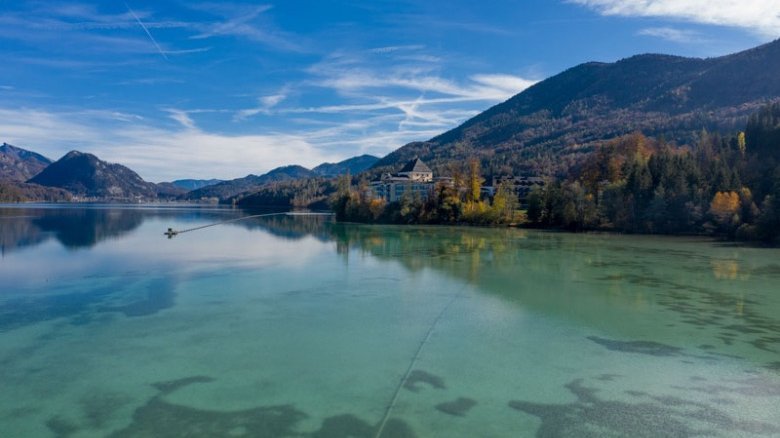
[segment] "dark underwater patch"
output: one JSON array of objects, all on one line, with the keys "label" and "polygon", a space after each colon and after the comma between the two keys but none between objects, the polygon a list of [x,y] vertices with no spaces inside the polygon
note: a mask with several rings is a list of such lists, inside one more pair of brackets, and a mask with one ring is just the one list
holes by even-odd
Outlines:
[{"label": "dark underwater patch", "polygon": [[617,378],[622,377],[622,375],[618,374],[605,373],[600,375],[596,377],[597,380],[604,381],[613,381]]},{"label": "dark underwater patch", "polygon": [[477,403],[475,400],[468,398],[461,397],[453,401],[441,403],[435,406],[436,409],[446,414],[454,416],[462,417],[466,415],[470,409],[474,407]]},{"label": "dark underwater patch", "polygon": [[420,384],[424,383],[436,389],[446,389],[444,381],[441,377],[432,374],[421,370],[413,370],[404,382],[403,387],[413,392],[418,392],[421,388]]},{"label": "dark underwater patch", "polygon": [[131,399],[124,395],[116,393],[96,393],[83,398],[80,401],[81,407],[90,428],[99,429],[108,424],[111,419],[117,411],[129,403]]},{"label": "dark underwater patch", "polygon": [[77,425],[73,423],[68,420],[58,416],[54,416],[47,420],[45,424],[50,431],[52,431],[57,438],[65,438],[70,436],[79,431],[80,429]]},{"label": "dark underwater patch", "polygon": [[325,419],[320,429],[312,434],[302,434],[298,436],[309,436],[313,438],[414,438],[417,436],[413,431],[409,425],[402,420],[396,418],[392,418],[387,421],[381,435],[377,436],[379,425],[372,425],[351,414],[344,414],[331,417]]},{"label": "dark underwater patch", "polygon": [[667,357],[681,355],[683,350],[677,347],[672,346],[651,341],[621,341],[602,338],[595,336],[589,336],[586,338],[612,351],[617,351],[627,353],[633,353],[650,355],[660,357]]},{"label": "dark underwater patch", "polygon": [[194,376],[168,381],[154,383],[151,385],[163,394],[168,394],[176,390],[194,383],[206,383],[214,381],[214,379],[207,376],[197,375],[199,376]]},{"label": "dark underwater patch", "polygon": [[[524,401],[509,401],[510,408],[535,416],[540,419],[542,423],[536,434],[537,437],[557,437],[566,436],[586,438],[617,436],[648,438],[661,436],[672,437],[686,437],[700,435],[715,435],[720,432],[729,435],[738,435],[746,433],[770,436],[776,436],[780,431],[780,426],[756,421],[750,421],[733,418],[726,413],[703,403],[686,400],[674,397],[647,397],[636,391],[637,402],[628,402],[612,400],[603,400],[597,397],[595,389],[586,387],[582,383],[582,379],[577,379],[564,386],[577,398],[576,402],[561,404],[547,404]],[[700,429],[691,426],[692,421],[701,424],[706,428]]]},{"label": "dark underwater patch", "polygon": [[188,437],[197,438],[224,437],[234,435],[280,437],[299,435],[294,430],[294,426],[307,416],[289,405],[253,408],[239,411],[223,412],[198,409],[170,403],[157,396],[135,411],[130,426],[113,434],[114,437]]},{"label": "dark underwater patch", "polygon": [[[318,430],[312,433],[303,433],[296,430],[300,422],[310,416],[291,405],[266,406],[234,411],[214,411],[189,407],[168,402],[162,397],[191,384],[212,382],[213,378],[206,376],[191,376],[183,378],[151,384],[161,392],[135,411],[130,424],[125,428],[110,435],[117,438],[132,437],[178,438],[183,437],[202,438],[239,436],[256,437],[377,438],[379,424],[373,425],[352,414],[342,414],[326,418]],[[390,418],[387,422],[380,436],[386,438],[415,438],[416,434],[406,422],[396,418]],[[59,423],[52,425],[73,433],[68,427],[69,423]]]}]

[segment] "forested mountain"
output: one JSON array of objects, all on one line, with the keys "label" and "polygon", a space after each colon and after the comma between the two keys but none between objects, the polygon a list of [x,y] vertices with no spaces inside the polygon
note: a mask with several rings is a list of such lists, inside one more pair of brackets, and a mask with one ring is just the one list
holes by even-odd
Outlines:
[{"label": "forested mountain", "polygon": [[681,148],[671,146],[663,141],[635,134],[605,143],[586,159],[581,166],[573,168],[565,180],[556,181],[530,194],[528,212],[528,221],[539,226],[573,229],[603,229],[650,233],[709,233],[749,240],[777,241],[780,236],[780,103],[763,108],[750,117],[744,131],[726,136],[704,133],[695,144]]},{"label": "forested mountain", "polygon": [[169,183],[159,183],[162,184],[171,184],[171,185],[182,189],[186,191],[196,190],[201,188],[218,184],[224,182],[223,180],[215,179],[202,180],[196,179],[179,179],[181,180],[176,180]]},{"label": "forested mountain", "polygon": [[24,202],[62,202],[71,201],[73,197],[71,193],[64,189],[53,187],[47,187],[39,185],[14,181],[0,181],[0,202],[7,202],[11,203]]},{"label": "forested mountain", "polygon": [[157,188],[155,184],[144,181],[138,174],[124,166],[105,162],[91,154],[75,151],[71,151],[59,160],[53,163],[28,182],[49,187],[56,187],[65,189],[76,195],[84,197],[118,200],[149,200],[157,198]]},{"label": "forested mountain", "polygon": [[51,160],[37,153],[3,143],[0,147],[0,202],[54,201],[61,201],[70,200],[72,195],[65,190],[40,186],[35,184],[29,184],[25,182],[42,171],[46,167],[51,164]]},{"label": "forested mountain", "polygon": [[245,177],[223,182],[192,191],[186,194],[186,199],[196,200],[207,198],[217,198],[223,200],[244,193],[258,190],[263,185],[274,182],[307,178],[316,176],[312,171],[301,166],[295,165],[290,165],[276,168],[263,175],[249,175]]},{"label": "forested mountain", "polygon": [[0,181],[7,181],[24,182],[36,175],[53,162],[42,155],[4,143],[0,147]]},{"label": "forested mountain", "polygon": [[370,155],[361,155],[350,158],[337,163],[323,163],[313,168],[312,172],[320,176],[329,177],[333,177],[349,173],[350,174],[355,175],[368,169],[376,163],[380,158]]},{"label": "forested mountain", "polygon": [[717,58],[697,59],[663,55],[638,55],[612,63],[591,62],[577,66],[536,84],[505,102],[495,106],[467,121],[460,126],[428,141],[411,143],[393,152],[376,163],[372,171],[376,173],[389,170],[414,157],[421,157],[438,173],[444,172],[451,162],[463,162],[471,157],[479,157],[486,174],[523,173],[561,176],[599,142],[637,131],[681,144],[693,144],[703,128],[713,132],[735,132],[744,128],[748,116],[767,103],[780,98],[780,40],[749,50]]},{"label": "forested mountain", "polygon": [[[259,191],[268,185],[273,185],[270,192],[266,190],[266,194],[275,193],[270,199],[280,195],[277,191],[283,183],[307,179],[325,177],[333,177],[349,173],[355,175],[366,170],[380,159],[370,155],[363,155],[347,159],[337,163],[323,163],[310,170],[298,165],[291,165],[276,168],[262,175],[249,175],[245,177],[223,182],[198,189],[187,193],[186,199],[197,200],[205,198],[217,198],[221,200],[233,199],[237,200],[249,194]],[[293,184],[289,187],[285,187],[283,191],[288,194],[293,193],[295,187],[302,187],[306,185]],[[292,197],[287,197],[285,201],[291,201]]]}]

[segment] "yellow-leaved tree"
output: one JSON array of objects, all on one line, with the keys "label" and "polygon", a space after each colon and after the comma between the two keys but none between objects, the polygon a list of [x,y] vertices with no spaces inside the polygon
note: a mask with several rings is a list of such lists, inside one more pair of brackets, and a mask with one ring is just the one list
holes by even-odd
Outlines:
[{"label": "yellow-leaved tree", "polygon": [[745,132],[739,132],[737,137],[738,147],[740,152],[744,157],[746,150],[746,141]]},{"label": "yellow-leaved tree", "polygon": [[738,221],[738,214],[740,206],[740,198],[738,193],[731,191],[729,192],[717,192],[710,204],[710,212],[720,224],[726,224],[735,222],[735,216],[737,216],[736,221]]}]

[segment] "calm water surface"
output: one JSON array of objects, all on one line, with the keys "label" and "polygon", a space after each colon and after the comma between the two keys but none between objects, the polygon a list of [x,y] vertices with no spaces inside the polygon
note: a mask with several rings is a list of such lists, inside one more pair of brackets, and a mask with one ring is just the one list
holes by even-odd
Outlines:
[{"label": "calm water surface", "polygon": [[165,228],[185,229],[247,214],[240,211],[214,208],[54,207],[0,207],[0,437],[182,436],[409,437],[594,436],[780,436],[780,250],[736,247],[697,239],[564,234],[500,229],[389,227],[334,224],[325,216],[277,216],[248,219],[165,239]]}]

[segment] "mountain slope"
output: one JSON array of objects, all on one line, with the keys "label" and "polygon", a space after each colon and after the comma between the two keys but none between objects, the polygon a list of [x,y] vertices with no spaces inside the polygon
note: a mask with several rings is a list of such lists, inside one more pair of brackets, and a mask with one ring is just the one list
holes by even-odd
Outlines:
[{"label": "mountain slope", "polygon": [[187,193],[186,198],[193,200],[208,198],[216,198],[224,200],[260,190],[262,186],[272,183],[301,180],[302,179],[323,177],[330,178],[348,173],[355,175],[368,169],[380,159],[370,155],[362,155],[347,159],[337,163],[323,163],[310,170],[298,165],[291,165],[276,168],[260,176],[252,175],[200,188]]},{"label": "mountain slope", "polygon": [[146,182],[137,174],[125,166],[105,162],[91,154],[75,151],[71,151],[59,160],[53,163],[28,182],[45,186],[63,188],[79,196],[120,200],[155,199],[157,195],[157,189],[154,184]]},{"label": "mountain slope", "polygon": [[39,154],[4,143],[0,147],[0,181],[6,181],[23,182],[28,180],[39,173],[45,168],[53,162],[51,160]]},{"label": "mountain slope", "polygon": [[312,171],[301,166],[295,165],[291,165],[276,168],[260,176],[254,175],[249,175],[245,177],[227,181],[188,192],[185,197],[188,199],[196,200],[206,198],[211,198],[226,199],[247,192],[256,190],[263,185],[268,183],[312,177],[316,176]]},{"label": "mountain slope", "polygon": [[488,173],[498,172],[553,173],[577,160],[579,154],[601,141],[639,130],[648,135],[663,135],[666,139],[684,143],[694,140],[702,129],[713,131],[732,131],[743,128],[748,115],[769,101],[780,98],[780,40],[746,51],[712,59],[697,59],[663,55],[639,55],[612,63],[588,63],[577,66],[541,82],[478,115],[459,126],[428,141],[411,143],[393,152],[375,164],[372,171],[376,173],[394,168],[418,155],[440,173],[450,163],[476,156],[481,159]]},{"label": "mountain slope", "polygon": [[380,158],[370,155],[361,155],[350,158],[337,163],[323,163],[313,168],[312,172],[318,175],[326,177],[333,177],[349,173],[350,174],[354,175],[364,171],[374,165]]},{"label": "mountain slope", "polygon": [[176,180],[165,184],[170,184],[176,187],[189,191],[198,189],[209,186],[218,184],[225,181],[217,179],[202,180],[192,179],[182,179],[180,180]]}]

